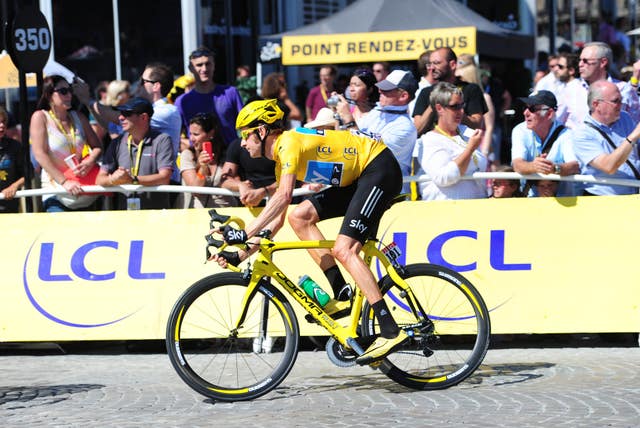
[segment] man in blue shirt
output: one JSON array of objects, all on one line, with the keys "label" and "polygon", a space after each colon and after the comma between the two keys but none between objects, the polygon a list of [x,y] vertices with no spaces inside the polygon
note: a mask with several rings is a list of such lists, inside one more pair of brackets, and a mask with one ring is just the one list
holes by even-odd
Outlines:
[{"label": "man in blue shirt", "polygon": [[[174,149],[174,159],[180,152],[180,136],[182,124],[181,117],[177,107],[168,103],[166,96],[173,87],[173,72],[167,65],[160,63],[150,63],[145,67],[140,80],[140,85],[143,90],[142,95],[153,103],[153,115],[151,118],[151,128],[159,132],[169,135]],[[178,167],[174,165],[171,178],[171,184],[181,184],[180,173]]]},{"label": "man in blue shirt", "polygon": [[215,68],[214,53],[203,45],[189,55],[189,68],[195,78],[195,85],[194,89],[178,97],[175,103],[181,115],[184,128],[188,131],[189,127],[189,120],[198,113],[215,113],[220,121],[223,138],[227,146],[237,138],[235,123],[238,113],[243,107],[242,100],[239,93],[235,87],[216,83],[213,79]]},{"label": "man in blue shirt", "polygon": [[[604,80],[593,83],[589,88],[587,102],[591,113],[574,133],[574,151],[580,163],[582,174],[605,178],[628,179],[640,179],[637,172],[640,168],[640,159],[638,155],[637,142],[640,137],[640,123],[636,126],[630,116],[622,110],[622,98],[619,88],[613,83]],[[634,187],[604,184],[585,183],[584,195],[615,195],[634,194],[638,193],[638,188]]]},{"label": "man in blue shirt", "polygon": [[[515,172],[522,174],[555,174],[563,176],[578,174],[580,169],[572,147],[572,133],[570,129],[564,127],[556,118],[557,100],[552,92],[544,90],[532,93],[529,97],[519,99],[525,104],[524,116],[525,121],[517,125],[512,132],[512,164]],[[573,183],[563,182],[558,189],[557,196],[577,196],[577,190]],[[536,186],[531,186],[526,196],[538,196]]]}]

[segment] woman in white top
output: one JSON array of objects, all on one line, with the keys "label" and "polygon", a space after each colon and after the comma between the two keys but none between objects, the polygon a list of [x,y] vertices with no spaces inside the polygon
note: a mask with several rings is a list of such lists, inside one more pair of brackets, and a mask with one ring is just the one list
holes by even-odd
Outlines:
[{"label": "woman in white top", "polygon": [[460,124],[464,113],[464,102],[461,89],[452,84],[445,82],[441,82],[436,85],[430,96],[430,104],[433,110],[437,112],[438,118],[437,124],[434,129],[421,137],[417,143],[415,153],[422,170],[430,177],[430,181],[418,184],[422,200],[469,199],[487,197],[485,180],[461,180],[462,176],[469,175],[479,171],[487,171],[487,159],[478,149],[483,137],[483,130],[471,130]]},{"label": "woman in white top", "polygon": [[[94,168],[102,150],[102,145],[89,123],[88,119],[80,112],[72,111],[72,87],[62,76],[52,75],[45,78],[43,84],[43,91],[36,110],[32,115],[29,130],[33,155],[41,168],[41,188],[54,188],[61,185],[70,195],[43,196],[43,209],[48,212],[63,211],[85,208],[94,202],[96,196],[77,196],[82,192],[79,180],[87,176]],[[65,160],[71,155],[75,156],[76,166],[72,169],[73,174],[64,174],[70,168]],[[86,143],[90,149],[88,155],[83,158],[83,150]]]}]

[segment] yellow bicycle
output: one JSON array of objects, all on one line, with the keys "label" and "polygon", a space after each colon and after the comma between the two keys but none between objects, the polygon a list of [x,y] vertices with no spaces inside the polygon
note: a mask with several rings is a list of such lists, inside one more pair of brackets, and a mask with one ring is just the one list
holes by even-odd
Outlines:
[{"label": "yellow bicycle", "polygon": [[[344,303],[348,308],[331,307],[334,301],[322,308],[282,271],[272,260],[274,253],[297,249],[332,248],[335,241],[273,242],[268,231],[263,231],[256,258],[245,270],[229,264],[230,272],[218,273],[201,279],[186,290],[173,307],[167,325],[166,344],[171,363],[181,378],[194,390],[215,400],[228,401],[250,400],[262,396],[277,387],[288,375],[297,357],[300,337],[298,322],[287,294],[307,312],[307,321],[318,323],[327,330],[331,337],[326,343],[326,352],[333,363],[342,367],[354,365],[356,357],[378,336],[379,328],[372,309],[357,287],[351,302]],[[369,266],[376,257],[387,273],[378,282],[397,323],[412,338],[408,343],[382,360],[371,365],[402,385],[419,390],[443,389],[459,383],[472,374],[481,363],[489,346],[490,330],[489,312],[481,296],[472,284],[458,273],[440,266],[424,263],[401,266],[398,262],[398,248],[393,243],[383,247],[377,240],[370,239],[362,247],[362,256]],[[211,209],[211,228],[234,223],[244,230],[244,222],[238,218],[220,215]],[[228,245],[208,235],[207,251],[211,245],[223,251]]]}]

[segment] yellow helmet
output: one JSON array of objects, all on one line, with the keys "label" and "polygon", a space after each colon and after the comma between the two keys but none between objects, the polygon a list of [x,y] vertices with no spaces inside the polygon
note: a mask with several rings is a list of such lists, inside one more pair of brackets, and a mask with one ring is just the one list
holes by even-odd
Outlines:
[{"label": "yellow helmet", "polygon": [[284,118],[284,113],[277,103],[277,99],[270,99],[266,100],[258,100],[251,102],[242,108],[242,109],[238,114],[236,122],[236,128],[239,129],[249,127],[257,126],[258,123],[265,123],[271,125]]}]

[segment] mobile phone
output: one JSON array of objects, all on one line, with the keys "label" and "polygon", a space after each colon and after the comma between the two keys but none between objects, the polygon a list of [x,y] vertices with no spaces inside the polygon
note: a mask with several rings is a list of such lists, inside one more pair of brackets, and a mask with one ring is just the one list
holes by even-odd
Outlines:
[{"label": "mobile phone", "polygon": [[203,151],[207,152],[210,158],[213,159],[212,147],[212,143],[209,141],[204,141],[202,147]]}]

